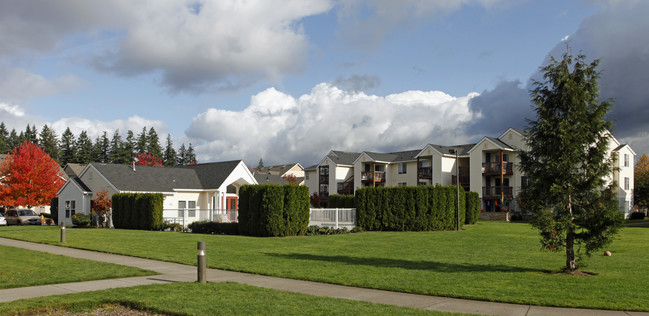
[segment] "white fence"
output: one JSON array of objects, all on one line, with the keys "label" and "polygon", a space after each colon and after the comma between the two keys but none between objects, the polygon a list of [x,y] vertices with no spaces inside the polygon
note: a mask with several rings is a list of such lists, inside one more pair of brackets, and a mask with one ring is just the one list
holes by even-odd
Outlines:
[{"label": "white fence", "polygon": [[356,208],[310,208],[310,218],[309,225],[326,226],[332,226],[336,228],[346,227],[348,228],[352,228],[356,226]]},{"label": "white fence", "polygon": [[[228,223],[238,222],[238,210],[234,209],[218,209],[214,210],[196,209],[165,209],[163,212],[163,220],[170,223],[177,223],[181,225],[185,228],[194,221],[208,221]],[[326,226],[331,226],[337,228],[346,227],[350,229],[356,226],[356,210],[353,208],[310,208],[310,216],[309,225]]]}]

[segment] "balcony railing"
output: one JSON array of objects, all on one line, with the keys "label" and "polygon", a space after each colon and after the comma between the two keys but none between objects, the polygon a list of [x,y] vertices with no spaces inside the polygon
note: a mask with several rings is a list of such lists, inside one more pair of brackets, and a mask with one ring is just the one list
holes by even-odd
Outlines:
[{"label": "balcony railing", "polygon": [[499,198],[504,194],[505,199],[506,198],[512,198],[513,196],[512,191],[513,193],[513,188],[510,186],[490,186],[482,188],[483,192],[482,198]]},{"label": "balcony railing", "polygon": [[[460,181],[460,185],[465,188],[468,188],[470,185],[470,178],[468,174],[462,175],[464,174],[460,174],[459,177]],[[456,185],[457,181],[457,177],[454,175],[452,175],[452,185]]]},{"label": "balcony railing", "polygon": [[[488,162],[482,164],[483,174],[513,174],[513,163],[509,162]],[[502,164],[502,168],[501,170],[501,166]]]},{"label": "balcony railing", "polygon": [[376,171],[374,172],[362,172],[361,175],[361,181],[366,181],[383,182],[385,181],[384,172],[382,171]]},{"label": "balcony railing", "polygon": [[432,168],[430,167],[421,167],[419,168],[418,169],[418,174],[419,178],[424,178],[431,179],[432,177]]},{"label": "balcony railing", "polygon": [[341,183],[338,183],[337,186],[337,190],[338,194],[346,194],[350,195],[354,194],[353,186],[353,182],[345,182]]}]

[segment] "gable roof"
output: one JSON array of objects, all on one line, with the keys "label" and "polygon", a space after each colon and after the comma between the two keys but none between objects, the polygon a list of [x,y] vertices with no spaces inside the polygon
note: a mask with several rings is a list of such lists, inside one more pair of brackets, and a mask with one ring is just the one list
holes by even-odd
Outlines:
[{"label": "gable roof", "polygon": [[305,169],[298,163],[294,163],[292,164],[288,164],[271,166],[267,166],[256,169],[255,168],[255,173],[258,174],[285,175],[284,174],[297,165],[303,170]]},{"label": "gable roof", "polygon": [[620,144],[620,145],[611,151],[615,152],[620,151],[622,148],[627,147],[628,147],[630,152],[635,156],[636,154],[634,150],[633,152],[633,149],[627,144]]},{"label": "gable roof", "polygon": [[84,164],[72,163],[67,163],[64,168],[65,173],[70,177],[76,177],[81,174],[81,173],[85,168],[88,165]]},{"label": "gable roof", "polygon": [[144,192],[172,192],[176,189],[218,189],[239,164],[241,160],[233,161],[199,164],[185,166],[171,167],[161,167],[137,166],[112,164],[94,163],[89,164],[82,173],[83,174],[90,168],[94,168],[113,186],[119,191]]},{"label": "gable roof", "polygon": [[278,184],[282,185],[287,184],[289,183],[283,178],[279,175],[269,174],[263,174],[255,173],[254,176],[256,180],[259,184]]},{"label": "gable roof", "polygon": [[417,153],[415,157],[420,156],[428,147],[438,152],[441,156],[448,155],[455,156],[454,154],[450,154],[450,149],[458,150],[458,156],[465,157],[469,155],[469,150],[477,144],[466,144],[460,145],[450,146],[431,144],[427,144],[424,148]]},{"label": "gable roof", "polygon": [[330,159],[334,163],[338,165],[342,165],[353,166],[354,162],[361,154],[356,152],[348,152],[331,150],[327,155],[318,165],[321,165],[326,159]]},{"label": "gable roof", "polygon": [[[374,161],[389,163],[404,162],[411,161],[415,161],[416,157],[420,150],[410,150],[406,151],[387,153],[366,152],[362,152]],[[362,156],[360,154],[356,161]]]},{"label": "gable roof", "polygon": [[486,141],[491,143],[497,147],[502,150],[507,150],[514,151],[514,147],[507,144],[498,138],[490,137],[485,136],[477,143],[469,149],[467,153],[471,152],[481,144]]}]

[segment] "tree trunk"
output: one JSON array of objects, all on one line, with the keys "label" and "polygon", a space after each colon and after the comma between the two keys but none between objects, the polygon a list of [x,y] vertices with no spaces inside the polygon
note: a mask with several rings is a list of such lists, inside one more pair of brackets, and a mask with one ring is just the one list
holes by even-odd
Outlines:
[{"label": "tree trunk", "polygon": [[566,265],[565,269],[568,271],[575,271],[577,268],[575,259],[574,244],[574,234],[573,227],[569,227],[567,232],[566,241]]}]

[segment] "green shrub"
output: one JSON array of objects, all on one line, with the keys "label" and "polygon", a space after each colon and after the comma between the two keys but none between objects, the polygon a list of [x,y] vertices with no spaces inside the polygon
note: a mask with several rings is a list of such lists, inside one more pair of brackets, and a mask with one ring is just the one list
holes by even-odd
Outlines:
[{"label": "green shrub", "polygon": [[629,219],[637,220],[638,219],[644,219],[645,217],[645,213],[643,212],[632,212]]},{"label": "green shrub", "polygon": [[306,236],[325,235],[332,235],[345,234],[355,232],[359,232],[363,230],[358,230],[355,228],[351,230],[345,227],[341,228],[335,228],[327,226],[323,226],[311,225],[306,230]]},{"label": "green shrub", "polygon": [[[453,186],[441,186],[398,187],[370,187],[357,190],[355,197],[357,227],[364,230],[406,231],[449,230],[457,228],[457,188]],[[460,227],[465,223],[467,204],[464,189],[460,188],[459,203]]]},{"label": "green shrub", "polygon": [[179,223],[173,223],[165,221],[162,226],[161,230],[167,230],[175,232],[179,232],[183,231],[183,226]]},{"label": "green shrub", "polygon": [[473,224],[477,223],[479,218],[480,212],[480,199],[478,193],[469,191],[470,192],[466,192],[466,213],[465,224]]},{"label": "green shrub", "polygon": [[90,216],[85,214],[79,213],[77,213],[72,216],[72,222],[74,226],[79,227],[88,227],[90,224]]},{"label": "green shrub", "polygon": [[57,197],[53,197],[51,200],[50,206],[50,210],[51,218],[53,219],[55,224],[58,224],[58,206],[59,198]]},{"label": "green shrub", "polygon": [[329,196],[328,205],[329,208],[355,208],[355,196],[353,195],[341,195],[335,194]]},{"label": "green shrub", "polygon": [[164,196],[160,193],[117,193],[112,196],[113,216],[113,223],[115,228],[128,229],[151,230],[160,230],[164,228],[163,221],[163,206]]},{"label": "green shrub", "polygon": [[243,185],[239,192],[239,231],[242,235],[259,236],[270,236],[274,237],[299,235],[305,233],[309,222],[309,196],[308,188],[304,186],[290,185],[263,184],[263,185]]},{"label": "green shrub", "polygon": [[223,223],[207,221],[196,221],[188,225],[188,227],[192,233],[207,234],[235,235],[239,235],[239,228],[238,223]]}]

